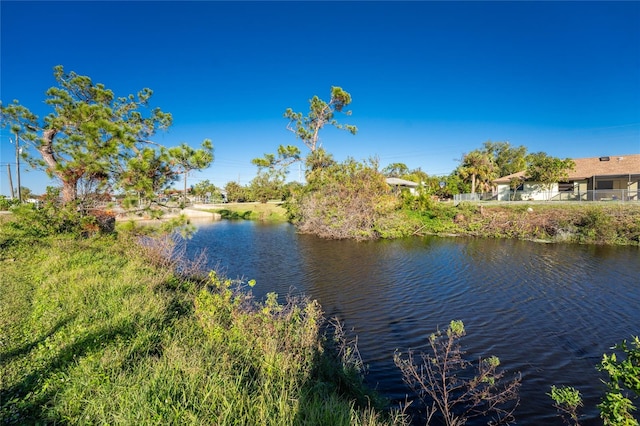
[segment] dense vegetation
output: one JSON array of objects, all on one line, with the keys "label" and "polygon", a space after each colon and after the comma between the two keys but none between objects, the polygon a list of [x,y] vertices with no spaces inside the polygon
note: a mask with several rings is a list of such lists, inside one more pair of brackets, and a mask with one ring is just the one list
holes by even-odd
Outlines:
[{"label": "dense vegetation", "polygon": [[[524,203],[502,204],[464,203],[457,206],[449,203],[428,203],[423,206],[414,206],[409,214],[421,227],[416,233],[433,234],[452,234],[479,237],[502,238],[512,238],[550,242],[620,245],[640,245],[640,205],[626,204],[576,203]],[[415,204],[416,200],[411,200],[408,204]]]},{"label": "dense vegetation", "polygon": [[0,418],[3,424],[60,423],[71,424],[260,424],[270,425],[317,424],[389,424],[402,422],[381,413],[382,401],[362,385],[361,364],[353,347],[346,341],[338,323],[327,322],[317,303],[307,300],[290,300],[280,305],[273,294],[263,303],[258,303],[239,288],[250,283],[233,282],[213,273],[204,277],[196,264],[179,262],[180,257],[166,257],[176,251],[171,239],[145,239],[142,245],[125,235],[99,234],[83,239],[76,232],[34,235],[12,221],[1,225],[0,357],[3,374],[0,389]]},{"label": "dense vegetation", "polygon": [[15,134],[16,147],[23,141],[22,157],[34,168],[42,170],[61,183],[60,195],[65,204],[76,203],[81,205],[101,200],[110,200],[115,192],[125,196],[123,204],[127,207],[147,208],[156,203],[158,194],[172,185],[183,174],[185,198],[187,177],[189,171],[207,168],[213,161],[213,144],[206,138],[198,150],[184,144],[169,149],[152,140],[158,132],[169,128],[173,121],[172,115],[150,105],[153,92],[146,87],[134,95],[117,96],[102,83],[94,83],[90,77],[66,71],[60,64],[53,69],[56,85],[47,90],[44,103],[50,106],[51,111],[46,117],[40,118],[16,100],[8,104],[0,102],[0,125]]},{"label": "dense vegetation", "polygon": [[[0,222],[0,333],[0,364],[3,374],[0,386],[0,416],[3,424],[60,423],[109,423],[150,424],[159,422],[201,424],[308,424],[312,425],[407,424],[403,413],[387,409],[384,401],[363,384],[363,366],[355,345],[348,341],[337,319],[328,322],[316,301],[289,298],[282,304],[274,293],[259,303],[247,292],[254,283],[229,280],[215,272],[203,273],[200,259],[186,261],[180,240],[163,235],[152,237],[129,224],[117,234],[93,227],[84,217],[67,213],[46,216],[47,208],[22,207]],[[404,379],[426,408],[425,419],[463,425],[472,413],[511,420],[515,405],[502,405],[516,399],[519,379],[504,382],[497,357],[482,358],[477,374],[488,379],[466,380],[470,364],[457,342],[464,333],[463,324],[453,320],[446,333],[436,332],[429,339],[433,353],[420,353],[423,364],[415,363],[412,349],[406,347],[408,358],[397,352],[395,359]],[[609,374],[608,390],[599,407],[607,425],[634,425],[634,401],[640,394],[638,375],[640,368],[640,345],[636,337],[631,345],[621,344],[619,353],[606,354],[598,367]],[[551,395],[561,414],[579,424],[579,394],[574,388],[552,388]]]}]

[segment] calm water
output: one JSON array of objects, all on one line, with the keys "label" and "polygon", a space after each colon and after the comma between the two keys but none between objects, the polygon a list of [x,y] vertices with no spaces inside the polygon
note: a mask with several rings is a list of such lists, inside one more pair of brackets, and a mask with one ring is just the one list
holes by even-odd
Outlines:
[{"label": "calm water", "polygon": [[618,342],[640,333],[640,252],[639,248],[556,245],[504,240],[440,238],[434,237],[360,243],[349,241],[329,241],[295,233],[295,229],[288,224],[266,225],[248,221],[222,221],[201,225],[187,247],[191,254],[205,249],[211,266],[221,269],[231,278],[242,277],[258,281],[253,293],[260,298],[268,292],[304,294],[320,301],[328,317],[337,316],[357,335],[360,352],[369,369],[367,382],[394,401],[404,400],[407,390],[392,359],[395,349],[426,349],[428,335],[438,328],[444,329],[452,319],[464,321],[467,333],[461,344],[471,357],[494,355],[499,357],[505,370],[522,373],[521,402],[515,414],[520,425],[540,424],[561,425],[547,393],[552,385],[571,385],[580,390],[585,402],[583,425],[601,425],[596,407],[603,390],[596,365],[605,351]]}]

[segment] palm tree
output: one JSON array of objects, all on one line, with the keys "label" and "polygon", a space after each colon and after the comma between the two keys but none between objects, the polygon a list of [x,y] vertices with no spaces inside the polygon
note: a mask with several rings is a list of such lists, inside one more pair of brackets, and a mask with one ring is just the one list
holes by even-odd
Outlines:
[{"label": "palm tree", "polygon": [[484,192],[489,186],[490,181],[496,177],[496,167],[491,157],[485,152],[479,150],[475,150],[463,156],[461,164],[458,170],[463,180],[467,181],[467,179],[471,178],[471,192],[476,193],[476,187],[480,186]]}]

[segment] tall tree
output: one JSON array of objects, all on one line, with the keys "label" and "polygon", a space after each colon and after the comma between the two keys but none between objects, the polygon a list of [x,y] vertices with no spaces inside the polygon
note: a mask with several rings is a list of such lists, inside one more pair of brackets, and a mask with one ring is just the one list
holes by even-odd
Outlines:
[{"label": "tall tree", "polygon": [[294,112],[290,107],[285,111],[284,117],[289,119],[287,129],[295,134],[296,138],[300,139],[310,151],[308,158],[303,158],[300,151],[296,146],[290,145],[286,146],[280,145],[277,156],[273,154],[267,154],[263,157],[251,161],[261,169],[268,168],[273,169],[277,167],[285,169],[294,162],[304,160],[307,167],[307,173],[312,173],[315,168],[323,166],[324,160],[329,156],[322,150],[319,134],[320,130],[328,124],[338,129],[346,130],[354,135],[358,132],[355,125],[340,124],[335,117],[337,111],[349,116],[352,112],[344,109],[351,103],[351,95],[340,87],[332,86],[330,100],[327,102],[316,96],[309,100],[310,110],[306,116],[301,112]]},{"label": "tall tree", "polygon": [[326,102],[316,96],[309,100],[310,108],[309,112],[306,116],[299,112],[294,112],[290,107],[285,111],[284,116],[290,120],[286,128],[294,133],[313,153],[320,145],[319,132],[326,124],[331,125],[339,129],[344,129],[355,135],[357,131],[356,125],[339,124],[335,117],[335,112],[341,112],[347,115],[351,115],[351,111],[344,110],[351,102],[351,95],[340,87],[332,86],[330,101]]},{"label": "tall tree", "polygon": [[[45,103],[52,107],[54,111],[41,120],[16,101],[0,109],[3,125],[9,124],[19,126],[23,137],[35,147],[41,158],[29,157],[32,166],[44,169],[50,176],[59,179],[62,185],[62,198],[65,203],[75,201],[78,194],[78,183],[83,179],[100,177],[106,183],[118,184],[123,177],[128,179],[137,173],[143,174],[144,170],[134,171],[132,167],[147,168],[146,159],[150,158],[148,149],[157,149],[158,145],[151,140],[157,131],[168,128],[172,122],[172,116],[158,108],[150,109],[148,105],[153,92],[146,87],[135,95],[131,94],[125,97],[117,97],[101,83],[94,84],[90,78],[72,72],[66,73],[62,66],[55,66],[53,75],[58,85],[47,90]],[[160,160],[161,154],[153,155],[154,160]]]},{"label": "tall tree", "polygon": [[215,185],[208,180],[203,180],[194,185],[192,185],[191,189],[193,194],[201,199],[206,199],[207,196],[212,196],[215,198],[221,198],[220,194]]},{"label": "tall tree", "polygon": [[496,142],[488,141],[484,143],[483,149],[493,160],[496,167],[496,173],[497,177],[505,176],[525,170],[527,163],[526,164],[527,148],[523,146],[513,147],[508,141],[504,142]]},{"label": "tall tree", "polygon": [[264,203],[270,200],[276,199],[281,200],[284,194],[284,178],[275,174],[273,174],[267,171],[263,171],[258,173],[250,183],[248,187],[248,194],[250,199]]},{"label": "tall tree", "polygon": [[575,166],[575,162],[568,158],[562,159],[550,156],[543,152],[539,152],[527,155],[527,164],[526,175],[528,180],[540,183],[544,189],[549,190],[553,184],[567,180],[569,171],[573,170]]},{"label": "tall tree", "polygon": [[272,172],[279,171],[283,174],[286,174],[288,166],[300,160],[300,149],[293,145],[280,145],[278,149],[277,156],[273,154],[265,154],[264,157],[252,159],[252,163],[257,166],[260,171],[267,169]]},{"label": "tall tree", "polygon": [[392,163],[387,166],[382,170],[382,174],[386,176],[386,177],[390,177],[399,178],[409,173],[409,168],[403,163]]},{"label": "tall tree", "polygon": [[245,201],[247,196],[247,189],[236,182],[230,180],[225,186],[225,190],[227,194],[227,200],[230,202],[238,202]]},{"label": "tall tree", "polygon": [[123,190],[127,194],[126,203],[127,207],[137,206],[139,208],[145,208],[149,205],[159,192],[165,189],[177,179],[177,174],[170,163],[170,159],[167,151],[163,146],[159,149],[149,146],[143,148],[134,156],[128,159],[125,168],[120,174],[115,184],[115,188]]},{"label": "tall tree", "polygon": [[177,166],[179,171],[183,176],[184,189],[183,196],[183,200],[186,205],[187,199],[187,177],[190,172],[196,170],[201,170],[209,166],[212,162],[214,158],[213,153],[213,147],[212,143],[209,139],[205,139],[202,144],[200,149],[195,149],[184,143],[179,146],[171,148],[169,150],[170,161]]},{"label": "tall tree", "polygon": [[419,183],[425,182],[429,179],[429,175],[420,168],[416,168],[416,169],[409,170],[407,173],[401,176],[400,177],[407,180]]},{"label": "tall tree", "polygon": [[491,180],[496,177],[496,167],[492,159],[487,152],[480,150],[474,150],[464,155],[460,166],[458,170],[463,179],[471,179],[471,192],[475,193],[478,185],[483,188],[483,193],[487,189]]}]

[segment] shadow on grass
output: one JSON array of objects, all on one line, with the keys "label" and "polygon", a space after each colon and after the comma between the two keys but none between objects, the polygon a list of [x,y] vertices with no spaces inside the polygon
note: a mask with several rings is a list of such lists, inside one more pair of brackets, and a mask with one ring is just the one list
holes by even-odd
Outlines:
[{"label": "shadow on grass", "polygon": [[252,211],[251,210],[245,211],[234,211],[226,209],[222,209],[217,211],[221,216],[222,219],[240,219],[247,220],[251,218]]},{"label": "shadow on grass", "polygon": [[[374,409],[380,414],[388,408],[388,402],[375,391],[367,387],[364,381],[364,367],[359,355],[355,341],[347,341],[341,325],[335,320],[330,322],[324,329],[326,338],[323,343],[322,351],[317,351],[314,357],[312,373],[302,387],[299,407],[294,424],[316,424],[349,425],[351,421],[349,405],[344,405],[346,400],[353,408],[361,413]],[[335,397],[339,398],[338,402]]]},{"label": "shadow on grass", "polygon": [[[135,335],[135,325],[131,322],[116,328],[104,328],[93,333],[87,335],[62,349],[59,354],[47,362],[41,367],[33,370],[18,383],[9,387],[0,389],[0,424],[39,424],[66,423],[63,419],[53,417],[48,410],[48,406],[55,395],[61,388],[60,382],[47,381],[55,374],[68,372],[79,358],[103,348],[106,343],[114,341],[119,338],[129,338]],[[37,341],[11,352],[13,357],[24,355],[33,349],[38,343],[54,333],[72,319],[67,319],[58,323],[48,335]],[[6,361],[3,354],[3,363]]]},{"label": "shadow on grass", "polygon": [[76,314],[60,321],[54,325],[50,331],[38,339],[19,347],[0,353],[0,367],[5,365],[15,358],[25,356],[35,348],[57,332],[59,330],[71,322],[76,318]]}]

